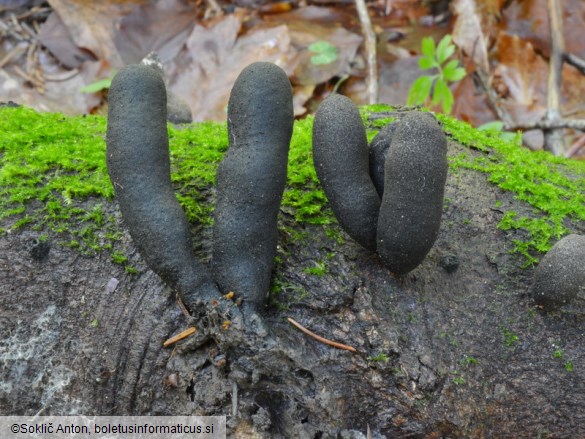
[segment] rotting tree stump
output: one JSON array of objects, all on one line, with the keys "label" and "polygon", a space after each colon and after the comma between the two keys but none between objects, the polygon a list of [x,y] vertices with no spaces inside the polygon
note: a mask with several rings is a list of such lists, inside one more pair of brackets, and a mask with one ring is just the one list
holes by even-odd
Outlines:
[{"label": "rotting tree stump", "polygon": [[[130,275],[103,253],[88,258],[69,248],[53,244],[47,256],[38,250],[37,232],[28,227],[0,236],[0,414],[175,415],[228,415],[229,437],[314,438],[365,437],[368,427],[374,437],[400,438],[537,437],[579,437],[585,435],[585,343],[582,314],[571,312],[543,313],[534,307],[530,294],[532,268],[523,269],[521,256],[509,253],[518,232],[504,232],[496,228],[505,210],[530,213],[533,208],[489,183],[485,174],[461,168],[448,175],[445,206],[439,239],[421,266],[402,278],[395,278],[373,254],[361,248],[339,229],[333,239],[322,226],[299,224],[283,210],[280,217],[278,280],[282,290],[261,313],[266,334],[235,327],[204,341],[197,335],[166,349],[162,341],[191,325],[177,304],[174,293],[145,266],[127,234],[122,238],[140,274]],[[290,316],[321,336],[356,347],[357,353],[335,349],[308,337],[286,322]],[[482,155],[450,140],[449,157],[462,153]],[[585,223],[576,221],[567,226],[575,233],[585,233]],[[105,202],[108,210],[119,217],[116,204]],[[456,271],[447,272],[454,257],[460,262]],[[209,233],[204,233],[203,248],[209,248]],[[306,270],[319,264],[320,270]]]}]

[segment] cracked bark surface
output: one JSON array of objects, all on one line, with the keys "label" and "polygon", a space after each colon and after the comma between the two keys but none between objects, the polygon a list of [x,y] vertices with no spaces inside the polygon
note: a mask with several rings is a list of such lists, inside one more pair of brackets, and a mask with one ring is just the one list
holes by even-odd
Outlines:
[{"label": "cracked bark surface", "polygon": [[[30,249],[38,233],[26,229],[0,237],[0,414],[187,415],[228,415],[229,437],[314,438],[365,437],[368,425],[375,437],[409,438],[528,437],[577,437],[585,435],[585,342],[582,313],[543,313],[535,309],[529,295],[532,269],[521,269],[522,259],[509,253],[516,232],[503,232],[495,228],[504,213],[491,207],[500,199],[502,208],[529,213],[530,207],[488,183],[484,174],[462,169],[448,175],[445,195],[448,201],[437,241],[422,265],[401,279],[394,278],[375,255],[362,248],[336,227],[343,241],[329,238],[322,227],[296,224],[286,213],[281,211],[278,254],[282,261],[276,271],[285,288],[255,321],[252,313],[241,316],[233,303],[220,299],[216,308],[206,312],[205,321],[190,322],[177,306],[174,295],[133,250],[130,262],[139,269],[139,275],[128,275],[105,254],[87,258],[54,242],[44,260],[34,259]],[[307,337],[287,322],[290,316],[319,335],[356,347],[357,353],[338,350]],[[169,348],[162,348],[163,341],[194,323],[198,330],[194,336]],[[323,276],[309,275],[303,270],[323,261],[328,268]],[[459,260],[459,268],[450,274],[441,266],[453,255]],[[449,156],[465,150],[449,141]],[[585,223],[571,224],[573,232],[584,233]],[[120,281],[113,291],[106,286],[112,277]],[[286,229],[304,233],[304,239],[294,238]],[[134,249],[128,234],[122,238],[127,248]],[[210,248],[208,231],[201,247]],[[233,323],[223,330],[226,315]],[[111,203],[107,208],[117,213],[117,204]],[[575,366],[571,372],[564,366],[570,361]],[[552,355],[560,348],[563,358]]]}]

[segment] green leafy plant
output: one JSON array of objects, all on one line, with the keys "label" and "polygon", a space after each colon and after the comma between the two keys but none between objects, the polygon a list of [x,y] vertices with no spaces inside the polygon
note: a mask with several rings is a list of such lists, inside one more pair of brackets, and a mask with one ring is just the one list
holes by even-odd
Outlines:
[{"label": "green leafy plant", "polygon": [[455,59],[448,61],[455,51],[455,45],[453,44],[451,35],[445,35],[436,46],[435,41],[430,37],[423,38],[421,46],[423,56],[419,60],[419,66],[421,70],[438,69],[436,74],[422,76],[416,79],[409,90],[408,101],[408,105],[421,105],[432,95],[432,105],[442,104],[443,112],[450,113],[454,102],[454,97],[449,87],[449,83],[457,82],[465,77],[466,73],[464,68],[459,66],[459,61]]},{"label": "green leafy plant", "polygon": [[311,63],[315,65],[324,65],[331,64],[339,58],[339,55],[337,47],[326,41],[322,40],[315,42],[308,46],[309,51],[316,53],[311,58]]},{"label": "green leafy plant", "polygon": [[114,71],[109,77],[96,81],[81,88],[80,92],[89,94],[98,92],[109,89],[114,76],[116,72]]}]

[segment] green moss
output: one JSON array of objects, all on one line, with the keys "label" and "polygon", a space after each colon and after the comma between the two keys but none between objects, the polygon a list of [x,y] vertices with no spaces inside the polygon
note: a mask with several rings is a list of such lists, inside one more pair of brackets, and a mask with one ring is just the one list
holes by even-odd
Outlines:
[{"label": "green moss", "polygon": [[387,104],[374,104],[372,105],[368,105],[360,107],[360,112],[365,125],[368,120],[370,115],[373,113],[393,111],[393,107]]},{"label": "green moss", "polygon": [[177,129],[169,124],[169,142],[171,161],[171,178],[176,190],[177,198],[183,207],[189,220],[193,222],[199,222],[205,224],[211,224],[212,206],[206,202],[206,195],[210,186],[214,184],[217,167],[224,153],[228,147],[227,129],[225,124],[210,122],[195,124],[197,129]]},{"label": "green moss", "polygon": [[[41,114],[27,108],[0,108],[0,235],[25,226],[46,233],[83,253],[90,254],[106,250],[112,254],[120,251],[117,242],[123,235],[107,201],[113,200],[113,190],[107,174],[105,159],[105,143],[106,119],[100,116],[72,117],[49,113]],[[534,262],[537,254],[547,251],[554,242],[569,231],[576,222],[585,220],[585,163],[558,158],[546,153],[534,153],[518,146],[518,136],[514,142],[505,141],[497,131],[479,131],[464,123],[443,115],[437,115],[447,133],[456,140],[477,152],[450,157],[450,170],[470,169],[485,173],[490,181],[504,190],[513,192],[532,209],[532,216],[506,211],[499,225],[500,229],[518,231],[514,249],[525,256],[528,264]],[[213,205],[209,201],[209,189],[214,184],[217,166],[228,146],[226,123],[205,122],[178,129],[169,125],[172,177],[178,198],[191,222],[211,225]],[[327,236],[343,244],[343,239],[316,175],[312,160],[311,141],[313,117],[295,122],[289,155],[288,182],[283,198],[283,210],[298,222],[325,225]],[[391,111],[392,107],[385,105],[364,106],[359,110],[365,121],[372,112]],[[371,139],[389,118],[374,123],[367,131]]]},{"label": "green moss", "polygon": [[277,273],[271,284],[269,295],[269,301],[270,305],[275,307],[282,311],[289,310],[291,306],[301,302],[309,296],[307,290],[300,286],[284,280],[281,274],[277,270]]},{"label": "green moss", "polygon": [[484,153],[478,157],[473,157],[469,154],[461,154],[450,159],[450,169],[465,168],[487,173],[489,181],[504,190],[516,193],[515,198],[525,202],[532,207],[532,216],[521,215],[513,211],[506,211],[498,226],[502,231],[519,230],[521,237],[514,239],[514,251],[524,255],[527,267],[537,261],[536,252],[545,253],[559,239],[570,232],[570,224],[585,220],[585,163],[556,157],[544,151],[533,152],[520,146],[520,135],[511,142],[503,139],[498,131],[478,131],[467,124],[442,115],[438,115],[446,130],[453,138],[461,143]]},{"label": "green moss", "polygon": [[367,357],[367,360],[371,362],[383,362],[385,363],[389,361],[391,359],[390,358],[386,353],[382,352],[374,356],[371,356]]},{"label": "green moss", "polygon": [[[77,249],[86,255],[105,250],[113,251],[122,234],[117,222],[102,200],[112,201],[114,194],[107,172],[105,157],[106,118],[100,116],[70,117],[59,114],[39,113],[30,108],[0,108],[0,220],[2,224],[1,234],[27,226],[50,232],[63,244]],[[226,123],[206,122],[183,128],[169,127],[171,175],[178,199],[191,222],[211,225],[213,205],[208,202],[209,189],[215,182],[217,166],[228,146]],[[327,206],[325,195],[319,185],[312,162],[311,141],[312,117],[295,124],[289,156],[289,177],[283,200],[283,208],[299,222],[315,224],[329,224],[335,222],[332,212]]]},{"label": "green moss", "polygon": [[327,199],[318,181],[312,158],[312,132],[313,116],[296,122],[294,127],[289,154],[288,169],[288,182],[283,197],[282,205],[290,210],[296,221],[313,224],[329,224],[334,221],[333,213],[326,204]]},{"label": "green moss", "polygon": [[501,330],[504,338],[504,344],[508,347],[514,347],[519,341],[519,337],[513,332],[509,329],[506,328],[502,328]]},{"label": "green moss", "polygon": [[136,268],[129,265],[126,265],[125,268],[126,273],[131,274],[129,275],[134,275],[138,274],[138,270]]},{"label": "green moss", "polygon": [[112,262],[116,263],[117,264],[124,265],[128,260],[128,258],[122,252],[114,251],[111,255]]},{"label": "green moss", "polygon": [[[113,218],[108,218],[102,199],[112,200],[113,191],[106,172],[103,134],[105,130],[105,118],[92,116],[72,118],[57,114],[41,114],[27,108],[4,108],[0,112],[0,217],[3,222],[4,233],[27,226],[40,231],[45,230],[68,235],[65,244],[78,248],[84,253],[92,253],[112,241],[107,235],[114,226]],[[82,208],[78,200],[93,198],[96,202]]]},{"label": "green moss", "polygon": [[316,261],[312,267],[306,267],[303,271],[304,273],[317,276],[324,276],[328,271],[327,264],[323,261]]}]

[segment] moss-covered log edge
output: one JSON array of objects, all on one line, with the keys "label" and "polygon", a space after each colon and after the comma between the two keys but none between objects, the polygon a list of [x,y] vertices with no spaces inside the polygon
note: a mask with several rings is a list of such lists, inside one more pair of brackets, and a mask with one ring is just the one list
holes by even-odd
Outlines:
[{"label": "moss-covered log edge", "polygon": [[[113,262],[125,265],[128,272],[135,272],[118,241],[122,235],[119,223],[107,202],[113,200],[113,190],[107,174],[105,158],[106,119],[101,116],[67,116],[57,113],[39,113],[29,108],[0,108],[0,238],[24,227],[37,232],[40,240],[50,239],[89,255],[105,251],[109,252]],[[505,211],[498,227],[503,230],[517,229],[523,238],[514,240],[514,251],[523,255],[527,266],[531,265],[561,237],[571,232],[572,225],[585,220],[585,163],[553,156],[546,152],[533,152],[521,147],[519,135],[511,142],[495,131],[480,131],[463,122],[437,113],[447,136],[469,148],[469,153],[449,154],[450,173],[472,170],[485,173],[489,182],[514,193],[515,197],[531,207],[533,215],[523,216],[514,211]],[[217,166],[228,146],[226,123],[204,122],[178,127],[168,125],[171,155],[172,177],[178,199],[191,222],[211,225],[213,205],[210,189],[214,186]],[[281,210],[299,223],[323,225],[330,236],[339,236],[337,225],[315,173],[311,152],[312,116],[295,122],[289,155],[288,178]],[[368,130],[368,140],[372,139],[381,127],[392,121],[392,117],[372,120],[370,115],[381,112],[392,114],[393,108],[386,105],[361,106],[360,112]],[[493,209],[503,209],[496,200]]]}]

